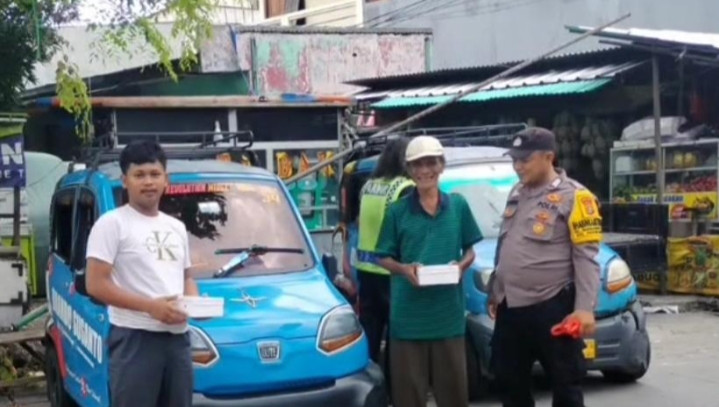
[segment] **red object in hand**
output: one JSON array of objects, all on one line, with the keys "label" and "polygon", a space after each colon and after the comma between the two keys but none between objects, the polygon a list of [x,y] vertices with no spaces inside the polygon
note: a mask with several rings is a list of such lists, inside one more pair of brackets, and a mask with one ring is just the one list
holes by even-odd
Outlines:
[{"label": "red object in hand", "polygon": [[553,337],[569,336],[575,339],[580,339],[582,335],[581,330],[581,323],[576,319],[572,318],[563,323],[552,326],[551,333]]}]

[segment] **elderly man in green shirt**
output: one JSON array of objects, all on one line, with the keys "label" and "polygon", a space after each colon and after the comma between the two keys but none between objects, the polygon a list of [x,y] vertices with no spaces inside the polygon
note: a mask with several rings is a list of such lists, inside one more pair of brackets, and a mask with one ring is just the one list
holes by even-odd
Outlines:
[{"label": "elderly man in green shirt", "polygon": [[468,399],[465,348],[465,303],[461,283],[442,285],[420,286],[417,273],[419,266],[457,264],[461,277],[474,260],[473,246],[483,238],[466,200],[460,195],[443,193],[439,188],[439,179],[445,164],[443,148],[438,139],[428,136],[418,136],[409,143],[406,152],[406,161],[409,173],[416,185],[409,194],[395,202],[387,210],[375,251],[381,265],[391,273],[390,338],[390,355],[392,399],[395,407],[425,407],[431,376],[432,388],[438,407],[468,407]]}]

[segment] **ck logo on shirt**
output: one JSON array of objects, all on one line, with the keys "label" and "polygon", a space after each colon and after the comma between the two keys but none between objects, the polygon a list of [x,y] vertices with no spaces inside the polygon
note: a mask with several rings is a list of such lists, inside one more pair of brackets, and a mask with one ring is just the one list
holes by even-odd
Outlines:
[{"label": "ck logo on shirt", "polygon": [[172,232],[167,232],[153,231],[151,236],[146,239],[146,247],[148,251],[153,254],[157,254],[157,260],[162,261],[176,261],[177,257],[173,251],[179,247],[175,244],[171,243],[169,240]]}]

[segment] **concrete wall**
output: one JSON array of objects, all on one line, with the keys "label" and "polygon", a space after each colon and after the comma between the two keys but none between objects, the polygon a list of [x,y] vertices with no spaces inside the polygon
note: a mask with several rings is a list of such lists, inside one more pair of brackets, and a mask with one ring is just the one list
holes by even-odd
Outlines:
[{"label": "concrete wall", "polygon": [[364,32],[356,31],[347,33],[341,32],[253,32],[251,28],[245,30],[236,26],[230,33],[218,31],[213,39],[202,48],[201,55],[203,72],[232,72],[240,70],[250,73],[255,93],[266,95],[285,93],[308,93],[328,95],[344,95],[363,89],[342,83],[345,81],[360,78],[425,72],[427,63],[427,43],[432,37],[427,34],[397,34]]},{"label": "concrete wall", "polygon": [[[58,33],[69,44],[61,52],[57,52],[49,62],[42,64],[35,64],[34,71],[36,78],[35,82],[27,85],[28,89],[56,83],[56,75],[57,63],[62,60],[64,53],[67,53],[71,62],[77,65],[81,76],[88,77],[105,74],[152,64],[157,62],[157,56],[144,44],[144,40],[137,38],[129,44],[128,48],[133,50],[132,58],[122,51],[110,53],[101,40],[104,30],[91,30],[83,26],[70,26],[59,28]],[[161,23],[157,25],[159,31],[167,38],[171,39],[170,44],[173,58],[179,58],[181,54],[181,45],[180,40],[171,40],[172,23]],[[92,87],[92,83],[88,84]]]},{"label": "concrete wall", "polygon": [[[714,0],[448,0],[424,2],[417,5],[417,0],[385,0],[365,4],[365,22],[371,27],[378,23],[380,27],[432,28],[434,37],[433,43],[432,68],[447,68],[491,64],[529,58],[554,47],[577,36],[566,31],[565,25],[582,25],[597,26],[628,12],[632,13],[631,17],[616,26],[622,28],[670,29],[719,33],[719,1]],[[599,48],[598,39],[590,38],[564,51],[573,52]],[[391,22],[375,19],[382,15]]]}]

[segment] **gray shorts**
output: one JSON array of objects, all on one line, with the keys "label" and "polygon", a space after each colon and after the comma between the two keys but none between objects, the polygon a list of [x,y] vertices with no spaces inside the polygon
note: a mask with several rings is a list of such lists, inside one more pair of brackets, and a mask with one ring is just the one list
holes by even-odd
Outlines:
[{"label": "gray shorts", "polygon": [[112,407],[190,407],[192,403],[193,387],[193,373],[189,335],[181,335],[123,328],[112,325],[108,342],[110,357],[109,375],[110,379],[110,398]]}]

